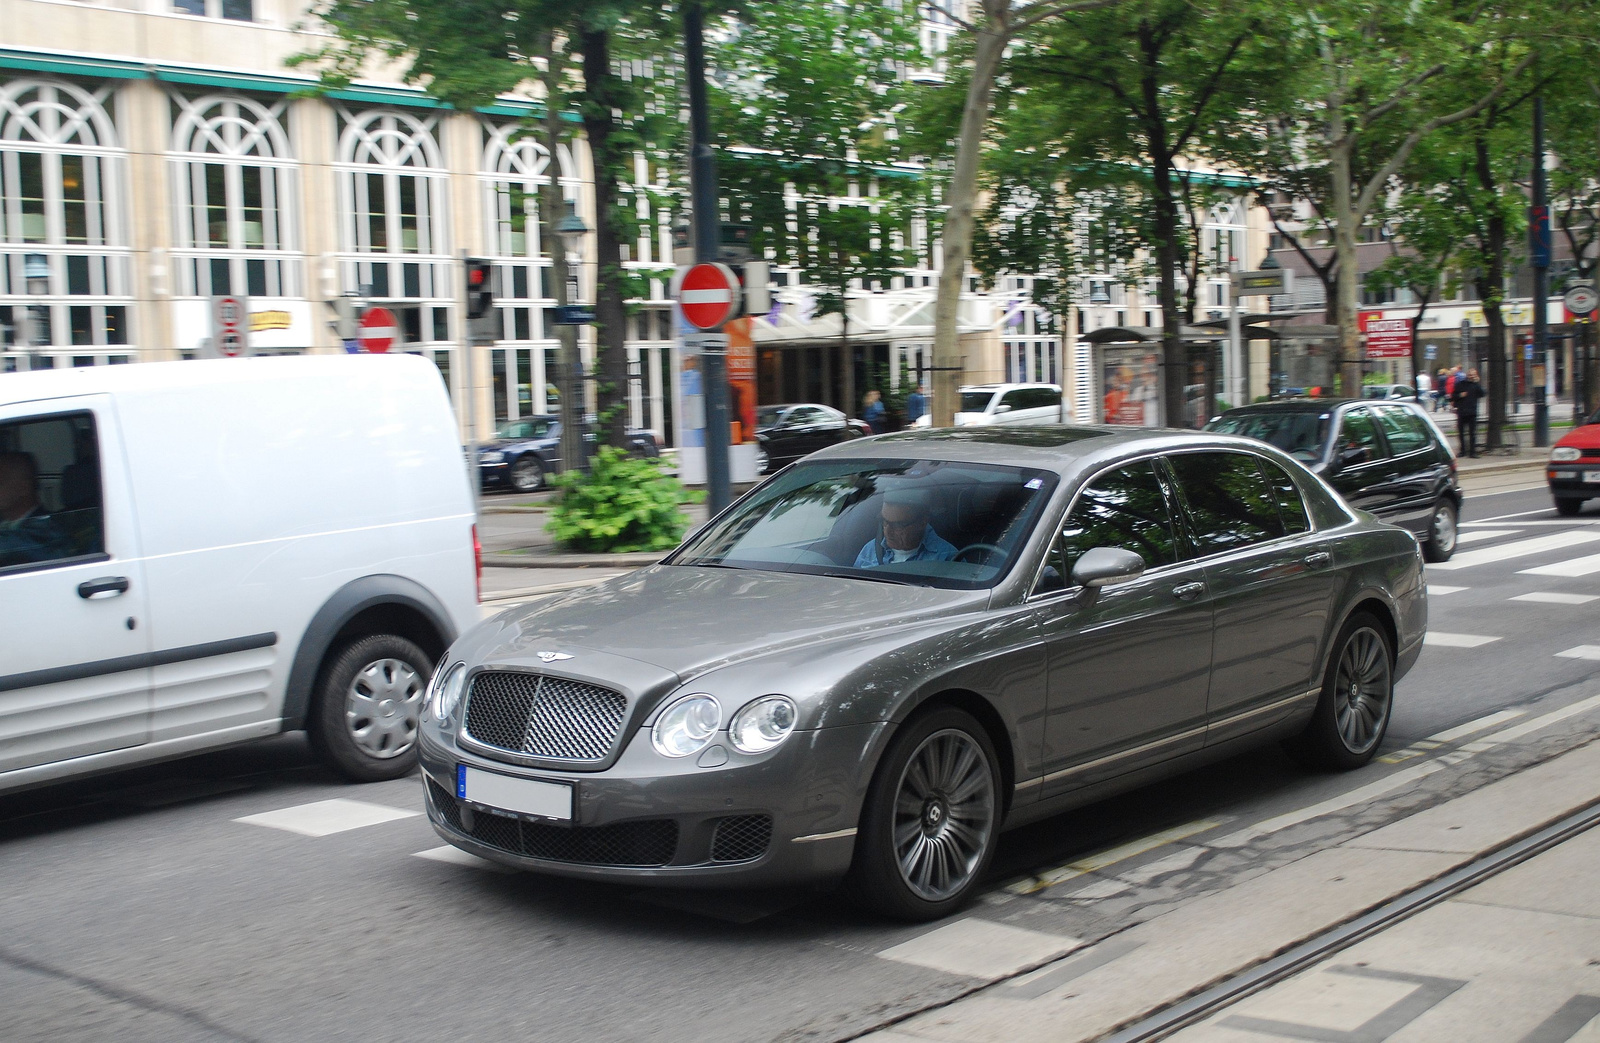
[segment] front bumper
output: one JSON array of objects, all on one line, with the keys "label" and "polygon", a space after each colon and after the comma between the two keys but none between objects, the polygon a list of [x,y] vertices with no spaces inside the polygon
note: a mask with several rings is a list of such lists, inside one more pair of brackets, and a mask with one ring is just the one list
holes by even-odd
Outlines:
[{"label": "front bumper", "polygon": [[[747,758],[722,743],[730,757],[724,765],[699,768],[696,756],[673,762],[656,754],[645,731],[635,734],[615,765],[603,772],[562,772],[530,769],[481,756],[460,746],[441,728],[423,727],[419,748],[428,817],[437,834],[454,846],[502,864],[554,875],[679,886],[775,886],[836,878],[848,871],[854,848],[855,827],[871,769],[867,756],[884,723],[797,733],[771,754]],[[569,824],[492,809],[456,797],[458,765],[515,776],[568,783],[574,786],[574,819]]]},{"label": "front bumper", "polygon": [[1568,464],[1548,465],[1546,473],[1551,492],[1558,496],[1566,495],[1575,496],[1600,497],[1600,459],[1578,461]]}]

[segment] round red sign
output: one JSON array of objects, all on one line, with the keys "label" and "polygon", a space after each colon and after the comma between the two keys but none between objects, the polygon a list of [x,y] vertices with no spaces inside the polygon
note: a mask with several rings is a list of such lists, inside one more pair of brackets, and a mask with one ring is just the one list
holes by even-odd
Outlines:
[{"label": "round red sign", "polygon": [[366,310],[359,321],[358,337],[362,350],[372,353],[383,353],[388,351],[399,335],[397,319],[392,312],[383,307],[373,307]]},{"label": "round red sign", "polygon": [[685,320],[700,330],[715,330],[738,314],[739,285],[737,278],[727,266],[716,263],[701,263],[693,266],[684,275],[679,286],[679,304]]}]

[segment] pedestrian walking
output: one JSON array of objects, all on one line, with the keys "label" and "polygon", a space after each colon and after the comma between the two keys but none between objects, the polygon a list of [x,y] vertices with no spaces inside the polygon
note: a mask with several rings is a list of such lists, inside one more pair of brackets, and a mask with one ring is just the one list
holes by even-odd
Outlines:
[{"label": "pedestrian walking", "polygon": [[926,398],[920,387],[915,385],[905,401],[906,423],[913,426],[919,418],[927,412]]},{"label": "pedestrian walking", "polygon": [[1432,399],[1432,379],[1426,371],[1422,370],[1416,374],[1416,399],[1419,405]]},{"label": "pedestrian walking", "polygon": [[861,419],[866,422],[874,434],[884,433],[887,429],[887,412],[882,400],[881,393],[875,389],[867,392],[864,398],[862,415]]},{"label": "pedestrian walking", "polygon": [[1433,408],[1434,412],[1440,411],[1448,399],[1447,381],[1448,371],[1445,367],[1441,367],[1437,372],[1434,383],[1434,401]]},{"label": "pedestrian walking", "polygon": [[1462,456],[1477,457],[1478,405],[1484,394],[1477,369],[1471,369],[1462,377],[1456,377],[1453,384],[1452,403],[1456,411],[1458,432]]}]

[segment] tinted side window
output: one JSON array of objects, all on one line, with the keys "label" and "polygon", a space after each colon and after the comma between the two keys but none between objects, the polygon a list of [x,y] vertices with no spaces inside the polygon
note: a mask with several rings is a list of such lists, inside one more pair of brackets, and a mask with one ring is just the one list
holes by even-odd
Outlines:
[{"label": "tinted side window", "polygon": [[1184,497],[1199,553],[1206,554],[1248,546],[1285,535],[1279,516],[1277,499],[1257,465],[1255,457],[1239,453],[1205,452],[1176,454],[1168,458]]},{"label": "tinted side window", "polygon": [[1393,455],[1398,456],[1427,447],[1431,439],[1424,420],[1406,409],[1390,407],[1376,410],[1378,420]]},{"label": "tinted side window", "polygon": [[1000,405],[1008,406],[1012,411],[1027,408],[1031,405],[1028,391],[1024,389],[1015,389],[1005,393],[1001,399]]},{"label": "tinted side window", "polygon": [[92,415],[83,412],[0,424],[0,568],[36,565],[101,553],[104,548],[101,487],[97,438]]},{"label": "tinted side window", "polygon": [[1368,459],[1377,459],[1386,455],[1370,410],[1365,408],[1350,409],[1343,418],[1337,443],[1340,451],[1347,449],[1362,448],[1367,449]]},{"label": "tinted side window", "polygon": [[1026,389],[1024,402],[1028,408],[1054,408],[1060,405],[1060,395],[1047,388]]},{"label": "tinted side window", "polygon": [[1308,531],[1310,527],[1306,508],[1299,489],[1287,471],[1271,460],[1258,459],[1259,464],[1273,490],[1282,522],[1287,533],[1296,534]]},{"label": "tinted side window", "polygon": [[1059,589],[1070,584],[1071,568],[1085,551],[1097,547],[1123,548],[1142,555],[1149,569],[1177,562],[1178,551],[1165,494],[1151,462],[1143,461],[1106,473],[1080,492],[1057,538],[1048,563],[1055,576],[1047,572],[1040,589]]}]

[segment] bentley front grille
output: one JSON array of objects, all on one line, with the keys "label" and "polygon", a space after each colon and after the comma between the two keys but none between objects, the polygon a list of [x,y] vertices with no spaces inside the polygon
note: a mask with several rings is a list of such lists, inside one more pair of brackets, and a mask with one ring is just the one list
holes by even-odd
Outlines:
[{"label": "bentley front grille", "polygon": [[595,761],[604,759],[612,750],[626,710],[625,696],[612,690],[572,680],[522,672],[492,670],[479,672],[473,679],[467,699],[465,725],[467,734],[479,743],[528,756],[558,760]]}]

